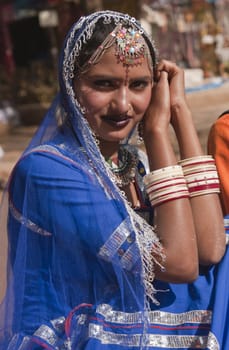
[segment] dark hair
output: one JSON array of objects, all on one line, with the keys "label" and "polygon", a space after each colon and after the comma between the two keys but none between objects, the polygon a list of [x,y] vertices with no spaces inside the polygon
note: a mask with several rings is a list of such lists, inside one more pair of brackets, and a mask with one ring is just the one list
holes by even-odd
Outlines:
[{"label": "dark hair", "polygon": [[[115,27],[115,25],[113,21],[111,23],[104,25],[104,19],[100,18],[96,24],[96,29],[93,33],[91,37],[87,42],[87,43],[83,45],[82,50],[81,50],[77,60],[77,65],[79,69],[88,61],[94,52],[102,43],[107,36],[112,32]],[[76,68],[78,71],[77,67]]]}]

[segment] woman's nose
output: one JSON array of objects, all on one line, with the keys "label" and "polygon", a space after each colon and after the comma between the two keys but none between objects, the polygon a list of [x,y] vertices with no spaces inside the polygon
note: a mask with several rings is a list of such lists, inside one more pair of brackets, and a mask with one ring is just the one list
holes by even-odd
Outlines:
[{"label": "woman's nose", "polygon": [[121,114],[126,114],[131,108],[130,98],[128,90],[126,87],[120,87],[116,92],[111,105],[114,110],[115,108],[117,112]]}]

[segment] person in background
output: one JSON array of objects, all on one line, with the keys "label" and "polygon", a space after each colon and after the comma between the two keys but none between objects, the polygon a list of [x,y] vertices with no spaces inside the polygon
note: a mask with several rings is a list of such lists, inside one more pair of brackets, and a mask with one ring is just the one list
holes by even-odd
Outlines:
[{"label": "person in background", "polygon": [[220,180],[221,191],[220,196],[222,206],[224,215],[229,214],[229,184],[228,180],[229,166],[228,156],[229,134],[229,110],[222,113],[219,117],[213,124],[209,132],[208,139],[208,152],[214,157],[216,164]]},{"label": "person in background", "polygon": [[[1,225],[1,237],[8,240],[7,286],[0,310],[0,350],[70,349],[74,350],[187,349],[226,349],[229,344],[227,328],[228,278],[225,282],[225,293],[221,286],[221,275],[229,268],[222,213],[218,196],[219,182],[214,160],[202,150],[185,97],[184,88],[184,72],[174,63],[167,60],[158,60],[154,43],[135,18],[118,12],[100,11],[79,19],[68,32],[60,57],[60,89],[42,124],[13,170],[7,186],[2,218],[7,220],[6,226]],[[131,137],[137,127],[145,144],[145,153],[132,145]],[[170,126],[174,128],[180,150],[180,159],[176,157],[170,137]]]},{"label": "person in background", "polygon": [[228,174],[229,170],[228,153],[229,131],[229,110],[225,110],[217,119],[213,124],[210,129],[208,137],[208,142],[207,146],[209,154],[210,154],[214,157],[216,164],[220,182],[220,199],[223,212],[224,216],[224,225],[226,230],[227,238],[229,240],[229,191]]}]

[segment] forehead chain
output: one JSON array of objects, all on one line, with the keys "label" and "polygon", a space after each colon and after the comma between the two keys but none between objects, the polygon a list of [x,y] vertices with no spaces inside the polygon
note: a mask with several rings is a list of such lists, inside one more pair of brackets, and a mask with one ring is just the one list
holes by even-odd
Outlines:
[{"label": "forehead chain", "polygon": [[122,63],[125,66],[129,66],[141,64],[144,58],[149,55],[149,51],[146,44],[141,32],[133,27],[127,26],[129,27],[123,26],[120,22],[115,28],[105,39],[102,43],[95,51],[88,61],[88,65],[96,64],[104,52],[106,50],[115,44],[115,55],[117,58],[118,62]]}]

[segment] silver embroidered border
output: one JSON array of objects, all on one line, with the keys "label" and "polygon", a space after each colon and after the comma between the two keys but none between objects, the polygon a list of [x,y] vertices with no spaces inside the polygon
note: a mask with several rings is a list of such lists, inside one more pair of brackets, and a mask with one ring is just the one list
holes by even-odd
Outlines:
[{"label": "silver embroidered border", "polygon": [[[228,227],[229,227],[229,218],[224,218],[224,224],[225,228]],[[226,244],[229,245],[229,235],[227,232],[226,235]]]},{"label": "silver embroidered border", "polygon": [[[138,347],[142,346],[175,349],[189,348],[198,349],[220,350],[218,341],[211,331],[207,336],[185,335],[164,335],[149,333],[143,335],[138,333],[131,334],[109,331],[104,330],[103,325],[89,323],[89,338],[93,338],[99,340],[103,344],[117,344],[128,347]],[[182,313],[171,313],[160,311],[150,311],[148,319],[150,320],[149,328],[153,324],[158,324],[166,326],[182,325],[186,323],[207,324],[211,324],[212,311],[208,310],[193,310],[193,311]],[[106,304],[97,305],[96,313],[104,317],[104,321],[120,325],[124,324],[128,325],[143,324],[145,316],[142,312],[128,313],[113,310],[110,305]],[[64,331],[65,318],[61,317],[51,321],[53,329],[46,325],[41,325],[34,335],[54,347],[59,342],[59,338],[58,334]],[[77,317],[77,324],[81,326],[86,323],[88,316],[85,314],[79,314]],[[71,340],[69,337],[59,349],[64,350],[71,349]],[[19,349],[23,350],[25,345],[29,343],[30,337],[25,336]],[[17,338],[17,334],[11,341],[12,347]]]},{"label": "silver embroidered border", "polygon": [[52,236],[52,233],[40,227],[32,221],[29,219],[23,216],[14,206],[11,200],[9,203],[9,208],[11,213],[14,218],[24,226],[36,233],[45,236]]},{"label": "silver embroidered border", "polygon": [[[200,323],[211,324],[212,316],[212,311],[208,310],[193,310],[188,312],[180,313],[172,313],[161,311],[148,311],[148,318],[150,323],[155,323],[163,325],[171,325],[169,326],[180,325],[186,323]],[[96,312],[104,317],[105,321],[122,324],[126,324],[141,323],[142,321],[142,312],[129,313],[118,311],[113,310],[109,304],[101,304],[97,307]]]},{"label": "silver embroidered border", "polygon": [[[52,236],[52,233],[42,228],[35,223],[31,220],[22,215],[16,208],[11,200],[9,202],[9,209],[13,217],[24,226],[36,233],[45,236]],[[21,159],[25,157],[29,154],[36,152],[47,152],[61,157],[71,162],[72,163],[76,163],[70,158],[65,156],[56,148],[52,146],[48,145],[40,145],[36,147],[35,147],[27,152],[25,152]],[[78,162],[77,165],[79,166]]]},{"label": "silver embroidered border", "polygon": [[[109,238],[105,243],[100,249],[98,256],[102,258],[107,261],[112,261],[114,257],[118,252],[120,248],[128,239],[130,235],[129,226],[130,226],[129,217],[127,217],[116,229],[110,236]],[[123,254],[120,260],[123,267],[128,270],[131,270],[133,266],[140,257],[139,249],[136,243],[135,238],[133,242],[130,246]]]},{"label": "silver embroidered border", "polygon": [[174,349],[182,349],[186,348],[212,350],[220,350],[218,341],[217,340],[213,333],[209,332],[208,336],[182,335],[169,335],[147,334],[143,336],[140,334],[128,334],[116,333],[104,330],[103,326],[95,324],[89,324],[89,337],[94,338],[98,340],[103,344],[118,344],[122,346],[131,347],[140,347],[140,346],[165,348]]}]

